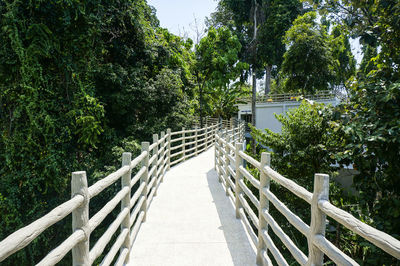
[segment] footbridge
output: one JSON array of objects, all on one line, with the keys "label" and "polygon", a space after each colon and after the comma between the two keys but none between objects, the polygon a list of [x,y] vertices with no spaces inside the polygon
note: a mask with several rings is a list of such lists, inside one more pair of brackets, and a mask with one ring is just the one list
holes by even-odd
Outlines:
[{"label": "footbridge", "polygon": [[[45,230],[68,216],[72,215],[72,234],[40,261],[36,265],[55,265],[71,252],[73,265],[202,265],[289,265],[287,256],[282,255],[284,248],[299,265],[321,265],[328,259],[339,265],[359,265],[325,237],[328,216],[394,257],[400,260],[400,241],[385,233],[372,228],[329,202],[329,175],[315,174],[313,192],[309,191],[276,172],[270,164],[270,154],[262,153],[259,161],[245,152],[243,142],[245,125],[241,122],[226,122],[209,121],[214,122],[202,128],[184,129],[173,132],[169,130],[153,135],[153,142],[142,142],[142,152],[134,159],[130,153],[122,154],[122,165],[120,169],[89,186],[85,172],[73,172],[71,178],[71,199],[52,210],[48,214],[15,232],[0,242],[0,262],[4,261],[11,255],[27,246]],[[288,190],[307,204],[311,212],[310,224],[305,222],[284,204],[269,188],[272,182]],[[307,238],[308,247],[299,247],[282,228],[270,211],[270,205],[279,211],[292,226]],[[96,214],[89,213],[89,201],[116,182],[120,182],[122,188]],[[116,207],[121,209],[118,215],[94,244],[90,244],[90,236]]]}]

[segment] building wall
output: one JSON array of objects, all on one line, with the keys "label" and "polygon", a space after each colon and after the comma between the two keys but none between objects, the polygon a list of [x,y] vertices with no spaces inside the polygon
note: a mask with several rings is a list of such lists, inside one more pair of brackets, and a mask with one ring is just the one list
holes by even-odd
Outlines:
[{"label": "building wall", "polygon": [[[297,108],[302,102],[292,101],[290,102],[285,102],[263,103],[256,103],[256,127],[260,129],[268,128],[274,132],[278,133],[281,132],[281,123],[275,118],[275,114],[285,113],[291,108]],[[243,114],[251,114],[251,104],[251,103],[238,105],[239,110],[238,115],[239,120]],[[338,100],[336,99],[321,101],[316,101],[322,103],[336,105],[338,104]]]}]

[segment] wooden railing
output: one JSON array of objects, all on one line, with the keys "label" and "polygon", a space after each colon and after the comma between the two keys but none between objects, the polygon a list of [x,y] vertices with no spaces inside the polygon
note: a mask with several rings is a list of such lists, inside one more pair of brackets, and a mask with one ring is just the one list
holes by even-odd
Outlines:
[{"label": "wooden railing", "polygon": [[[319,101],[328,100],[332,100],[337,96],[334,92],[330,91],[319,91],[314,94],[304,95],[298,93],[282,94],[278,94],[260,95],[256,97],[256,102],[261,103],[265,103],[284,102],[297,101],[298,97],[303,97],[310,100],[321,100]],[[241,102],[251,102],[251,97],[246,97],[238,99]]]},{"label": "wooden railing", "polygon": [[[289,265],[269,235],[268,231],[270,227],[299,264],[304,265],[322,265],[325,253],[336,265],[358,265],[355,261],[340,250],[325,237],[326,216],[330,217],[336,221],[396,258],[400,260],[400,241],[391,236],[360,221],[348,213],[336,207],[329,202],[329,176],[325,174],[315,174],[314,181],[314,192],[310,192],[293,181],[284,177],[270,167],[270,153],[262,153],[260,162],[243,152],[243,143],[235,143],[236,137],[228,132],[221,132],[216,136],[215,155],[215,167],[218,174],[219,181],[222,182],[227,194],[235,205],[237,218],[241,218],[254,244],[257,248],[257,265],[273,265],[267,254],[268,249],[279,265]],[[311,221],[310,226],[304,222],[270,191],[271,180],[288,190],[311,205]],[[269,209],[270,202],[289,222],[308,239],[308,257],[303,253],[270,214]],[[260,174],[259,180],[254,177],[247,168],[243,167],[243,161],[258,170]],[[259,191],[259,197],[255,196],[246,184],[250,184]],[[251,208],[250,204],[254,205],[257,213]]]},{"label": "wooden railing", "polygon": [[[73,265],[91,265],[96,259],[102,255],[114,234],[120,228],[119,234],[112,246],[102,260],[101,265],[109,265],[115,260],[115,256],[119,253],[115,265],[122,265],[128,262],[130,249],[140,228],[141,223],[145,221],[147,211],[167,170],[173,165],[177,164],[208,149],[214,143],[217,130],[222,126],[217,123],[203,128],[198,128],[173,132],[169,128],[166,133],[153,134],[153,143],[145,142],[141,144],[142,150],[141,154],[132,160],[131,153],[122,153],[122,167],[89,187],[85,171],[72,173],[71,188],[71,199],[55,208],[46,215],[27,226],[16,231],[0,242],[0,262],[19,250],[25,247],[40,235],[46,229],[72,214],[72,225],[73,233],[57,247],[44,257],[37,265],[53,265],[62,260],[67,253],[72,250]],[[89,217],[89,203],[94,197],[119,180],[121,184],[121,190],[95,214]],[[115,208],[119,203],[121,207],[121,211],[105,232],[98,240],[90,250],[89,241],[90,235]],[[131,198],[131,190],[134,185],[139,186]],[[133,176],[134,169],[139,169]]]}]

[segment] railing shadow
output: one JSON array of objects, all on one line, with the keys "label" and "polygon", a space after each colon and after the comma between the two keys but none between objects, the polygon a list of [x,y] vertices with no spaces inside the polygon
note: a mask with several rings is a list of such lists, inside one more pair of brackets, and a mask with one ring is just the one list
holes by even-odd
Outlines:
[{"label": "railing shadow", "polygon": [[232,259],[233,265],[237,266],[250,265],[256,265],[256,254],[254,249],[251,244],[246,232],[240,220],[235,218],[235,210],[230,198],[226,195],[222,185],[218,180],[217,172],[213,169],[207,172],[207,180],[210,191],[221,223],[220,230],[222,230]]}]

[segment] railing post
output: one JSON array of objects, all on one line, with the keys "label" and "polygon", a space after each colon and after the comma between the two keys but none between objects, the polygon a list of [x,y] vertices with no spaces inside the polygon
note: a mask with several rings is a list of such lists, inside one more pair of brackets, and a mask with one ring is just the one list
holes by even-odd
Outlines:
[{"label": "railing post", "polygon": [[229,188],[228,178],[230,178],[230,175],[228,167],[230,165],[230,161],[228,155],[230,152],[229,146],[228,144],[230,140],[230,136],[227,135],[225,139],[226,140],[225,153],[226,153],[225,160],[225,181],[226,195],[229,196],[228,190]]},{"label": "railing post", "polygon": [[232,116],[230,119],[230,128],[233,129],[234,127],[234,120]]},{"label": "railing post", "polygon": [[144,212],[143,222],[147,221],[146,220],[147,212],[147,198],[148,190],[149,170],[149,149],[150,143],[148,142],[142,142],[141,144],[142,152],[145,151],[147,151],[147,155],[142,162],[142,167],[146,167],[145,172],[142,176],[140,180],[140,182],[145,184],[144,187],[143,192],[142,190],[141,196],[144,197],[144,201],[140,210]]},{"label": "railing post", "polygon": [[199,155],[198,154],[198,136],[197,138],[198,134],[198,128],[196,125],[195,130],[195,156]]},{"label": "railing post", "polygon": [[[131,190],[130,186],[131,176],[131,168],[126,174],[121,177],[121,189],[124,189],[125,187],[129,187],[129,192],[122,198],[121,203],[121,211],[122,211],[126,208],[128,208],[128,212],[126,216],[123,220],[121,224],[121,233],[126,227],[130,232],[130,208],[131,210],[130,202]],[[130,169],[131,157],[132,157],[131,153],[125,152],[124,152],[122,156],[122,166],[128,166]],[[130,234],[127,234],[127,235],[120,249],[121,253],[124,248],[126,248],[130,251]],[[125,260],[126,265],[128,263],[130,258],[129,254],[130,252],[128,252],[128,253]]]},{"label": "railing post", "polygon": [[186,159],[186,153],[185,149],[186,151],[185,142],[185,127],[182,127],[182,147],[183,161],[187,160]]},{"label": "railing post", "polygon": [[242,208],[239,198],[239,196],[242,192],[242,190],[239,184],[239,180],[243,179],[240,171],[239,168],[241,164],[241,158],[239,154],[243,147],[242,148],[242,143],[236,143],[235,146],[235,169],[236,173],[235,182],[235,202],[236,218],[240,219],[240,211],[239,213],[240,208]]},{"label": "railing post", "polygon": [[270,166],[271,158],[270,153],[263,152],[261,155],[261,162],[259,172],[260,170],[260,181],[259,200],[260,204],[259,215],[258,236],[257,259],[257,265],[263,265],[262,253],[263,250],[268,251],[262,235],[264,229],[268,235],[268,225],[262,213],[264,212],[269,213],[269,201],[265,194],[264,194],[263,190],[270,190],[270,177],[265,174],[264,170],[263,170],[265,166]]},{"label": "railing post", "polygon": [[217,172],[218,162],[218,157],[219,149],[218,151],[219,147],[218,141],[216,138],[214,149],[214,168]]},{"label": "railing post", "polygon": [[167,170],[170,170],[171,152],[171,129],[169,128],[168,127],[167,132],[168,135],[167,140],[168,144],[167,145]]},{"label": "railing post", "polygon": [[[153,186],[154,187],[158,186],[157,185],[158,179],[157,173],[158,169],[158,162],[159,156],[158,154],[159,150],[159,146],[158,144],[154,147],[153,152],[153,156],[155,153],[155,158],[153,164],[155,168],[154,171],[154,176],[155,180]],[[159,138],[158,134],[153,134],[153,143],[158,143],[159,139]],[[155,189],[154,196],[158,195],[157,194],[157,189]],[[149,188],[150,190],[153,188]]]},{"label": "railing post", "polygon": [[316,235],[320,235],[325,236],[326,222],[326,214],[319,209],[318,204],[318,200],[329,200],[329,175],[323,174],[315,174],[314,181],[314,188],[313,195],[311,203],[311,213],[310,234],[308,238],[308,242],[309,252],[308,261],[307,265],[318,266],[323,264],[324,253],[316,247],[313,243]]},{"label": "railing post", "polygon": [[162,158],[162,163],[161,161],[162,167],[160,167],[162,170],[160,174],[161,176],[161,182],[165,181],[163,180],[164,178],[164,174],[163,176],[165,165],[164,166],[165,154],[165,139],[163,139],[165,136],[165,132],[163,131],[162,130],[160,138],[164,140],[162,140],[161,145],[162,152],[161,153],[159,157]]},{"label": "railing post", "polygon": [[219,134],[220,140],[219,138],[219,143],[218,147],[219,145],[218,154],[218,161],[219,173],[218,178],[220,183],[222,183],[222,172],[221,170],[223,166],[223,161],[222,159],[223,155],[222,151],[223,147],[222,135],[220,134]]},{"label": "railing post", "polygon": [[84,201],[81,206],[76,209],[72,212],[72,231],[81,230],[85,233],[85,239],[73,247],[72,250],[73,265],[81,265],[85,266],[90,264],[89,255],[89,243],[90,233],[87,227],[89,219],[89,199],[88,186],[87,179],[85,170],[78,172],[72,172],[71,189],[71,198],[78,194],[84,196]]},{"label": "railing post", "polygon": [[209,149],[208,148],[208,124],[206,124],[205,129],[205,150]]}]

